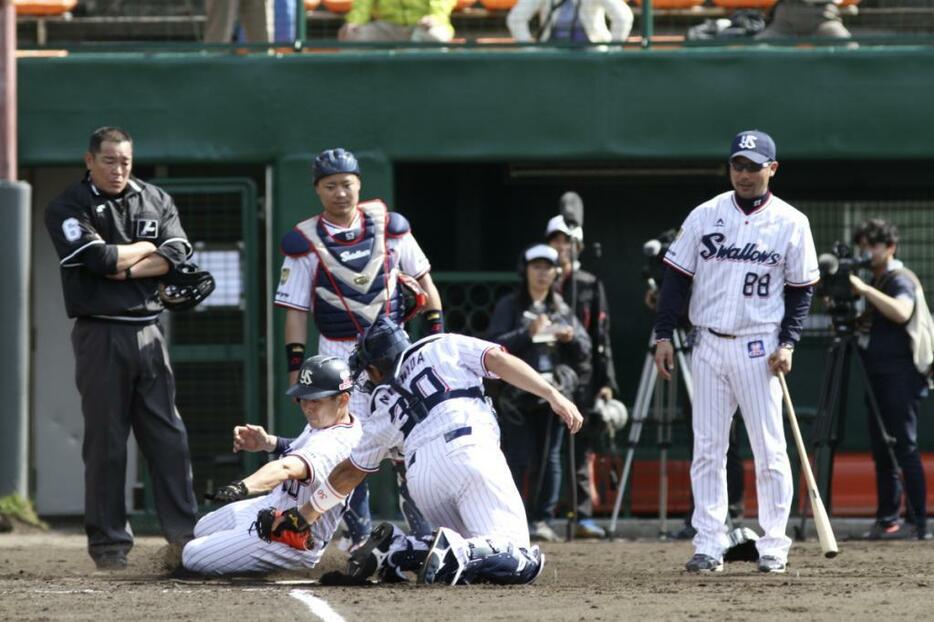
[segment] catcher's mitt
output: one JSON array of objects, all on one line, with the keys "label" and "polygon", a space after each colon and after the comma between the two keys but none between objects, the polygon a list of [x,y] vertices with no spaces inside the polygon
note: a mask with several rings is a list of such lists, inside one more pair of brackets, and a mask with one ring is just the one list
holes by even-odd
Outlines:
[{"label": "catcher's mitt", "polygon": [[186,263],[170,270],[162,279],[159,285],[159,296],[165,308],[170,311],[180,311],[193,308],[210,295],[215,290],[215,280],[211,274],[192,263]]},{"label": "catcher's mitt", "polygon": [[216,489],[213,494],[209,493],[205,493],[205,499],[222,503],[227,503],[240,500],[246,498],[249,494],[247,487],[242,481],[236,481]]},{"label": "catcher's mitt", "polygon": [[[250,528],[251,533],[254,529],[259,538],[266,542],[279,542],[299,550],[308,550],[313,547],[310,526],[301,515],[296,508],[291,508],[283,512],[273,507],[269,507],[258,511],[256,520]],[[281,517],[281,522],[274,527],[275,521]]]},{"label": "catcher's mitt", "polygon": [[407,322],[422,311],[428,302],[428,298],[426,293],[415,278],[400,272],[398,276],[399,287],[402,293],[404,313],[403,322]]}]

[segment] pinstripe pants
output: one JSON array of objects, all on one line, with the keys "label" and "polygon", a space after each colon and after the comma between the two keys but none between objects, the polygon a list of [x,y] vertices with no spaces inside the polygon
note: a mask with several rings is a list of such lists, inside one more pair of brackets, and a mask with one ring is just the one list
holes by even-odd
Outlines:
[{"label": "pinstripe pants", "polygon": [[718,337],[701,328],[692,359],[695,393],[693,407],[694,448],[691,476],[695,505],[692,523],[697,532],[694,542],[695,551],[720,559],[727,543],[725,522],[728,510],[726,474],[726,457],[732,416],[739,405],[755,460],[759,522],[764,533],[756,545],[761,556],[770,555],[786,561],[791,542],[785,533],[793,494],[792,475],[786,449],[782,417],[782,394],[779,381],[768,368],[768,357],[778,346],[777,334],[746,335],[731,339]]},{"label": "pinstripe pants", "polygon": [[[259,510],[271,505],[267,496],[234,502],[208,514],[199,520],[195,528],[195,539],[187,543],[183,550],[182,559],[183,566],[190,571],[208,575],[219,575],[249,572],[269,572],[280,569],[293,570],[314,567],[319,561],[331,535],[324,532],[315,535],[315,548],[310,551],[300,551],[280,542],[265,542],[259,539],[255,532],[251,533],[249,529]],[[336,518],[322,523],[330,523],[332,533]]]},{"label": "pinstripe pants", "polygon": [[478,537],[494,537],[526,549],[530,547],[529,535],[524,506],[499,445],[498,435],[492,430],[474,425],[472,434],[446,442],[442,436],[424,444],[415,451],[415,462],[407,455],[410,464],[407,473],[411,495],[426,519],[434,526],[451,528],[467,539]]}]

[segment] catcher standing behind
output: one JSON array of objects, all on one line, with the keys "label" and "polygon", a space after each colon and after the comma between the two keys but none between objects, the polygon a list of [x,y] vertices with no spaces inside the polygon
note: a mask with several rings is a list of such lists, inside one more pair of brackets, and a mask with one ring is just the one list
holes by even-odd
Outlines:
[{"label": "catcher standing behind", "polygon": [[152,479],[156,509],[166,540],[179,547],[191,538],[197,506],[192,488],[192,472],[186,429],[175,407],[175,382],[158,316],[165,308],[180,309],[195,305],[215,287],[210,276],[185,262],[192,250],[171,197],[160,189],[132,177],[133,144],[130,135],[120,128],[104,127],[92,133],[84,159],[88,172],[49,204],[44,220],[60,260],[63,291],[68,318],[77,318],[72,332],[77,387],[80,392],[85,425],[82,454],[85,465],[85,524],[89,552],[99,569],[125,569],[134,538],[127,527],[125,494],[126,446],[131,427],[146,459]]},{"label": "catcher standing behind", "polygon": [[[324,211],[298,223],[282,240],[281,249],[285,255],[274,303],[286,309],[284,334],[290,384],[295,382],[295,375],[304,357],[310,311],[319,334],[316,353],[349,358],[357,337],[378,317],[387,316],[399,324],[407,321],[404,283],[411,281],[423,290],[427,299],[423,316],[427,333],[439,333],[444,329],[440,297],[430,275],[431,265],[411,232],[408,221],[397,212],[390,212],[381,200],[360,201],[361,173],[357,160],[349,151],[339,148],[322,151],[315,159],[312,172],[315,191]],[[353,494],[344,517],[352,545],[359,545],[370,536],[369,490],[363,485]],[[400,506],[413,531],[431,533],[416,510],[405,498],[407,494],[404,479],[400,473]],[[369,396],[364,387],[358,387],[351,395],[351,411],[360,416],[366,416]]]},{"label": "catcher standing behind", "polygon": [[363,439],[296,512],[277,520],[272,527],[302,532],[341,504],[367,474],[376,471],[392,449],[402,447],[412,497],[428,521],[439,526],[429,547],[422,539],[406,537],[386,523],[351,557],[351,575],[361,579],[374,571],[419,570],[419,583],[467,583],[481,580],[504,584],[530,584],[542,570],[543,558],[537,547],[530,546],[523,506],[499,446],[499,431],[494,413],[483,393],[483,378],[500,378],[542,398],[575,434],[583,421],[576,407],[530,367],[495,344],[461,335],[434,335],[412,344],[403,330],[387,318],[379,318],[358,341],[353,367],[356,374],[365,370],[375,386]]},{"label": "catcher standing behind", "polygon": [[[307,424],[302,433],[285,448],[283,457],[268,463],[246,478],[218,489],[211,498],[216,501],[236,501],[203,517],[195,527],[195,537],[183,550],[182,563],[187,570],[204,574],[222,574],[315,567],[340,521],[345,505],[334,506],[305,536],[286,531],[279,533],[272,532],[271,525],[278,515],[306,502],[312,489],[319,485],[335,465],[348,456],[361,436],[361,424],[348,410],[353,383],[348,365],[336,356],[317,355],[306,360],[299,370],[298,381],[286,394],[299,399]],[[277,449],[278,439],[257,426],[247,426],[234,429],[234,450],[273,451]],[[256,499],[244,499],[257,493],[269,493]]]}]

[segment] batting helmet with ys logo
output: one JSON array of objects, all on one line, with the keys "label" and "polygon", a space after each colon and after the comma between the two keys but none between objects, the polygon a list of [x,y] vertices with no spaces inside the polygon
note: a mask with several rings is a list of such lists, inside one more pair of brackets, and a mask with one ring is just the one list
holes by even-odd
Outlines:
[{"label": "batting helmet with ys logo", "polygon": [[317,400],[344,392],[349,392],[353,386],[353,382],[350,370],[346,362],[337,357],[325,355],[315,355],[305,360],[299,370],[297,382],[285,392],[288,396],[306,400]]}]

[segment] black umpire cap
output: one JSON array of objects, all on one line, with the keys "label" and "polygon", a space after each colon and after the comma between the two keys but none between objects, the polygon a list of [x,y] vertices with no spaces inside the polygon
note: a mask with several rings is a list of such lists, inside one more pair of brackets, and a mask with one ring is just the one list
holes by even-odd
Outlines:
[{"label": "black umpire cap", "polygon": [[306,400],[315,400],[335,395],[344,392],[350,392],[353,386],[353,382],[350,370],[346,362],[337,357],[324,355],[315,355],[305,360],[299,370],[297,383],[289,388],[286,392],[288,396]]}]

